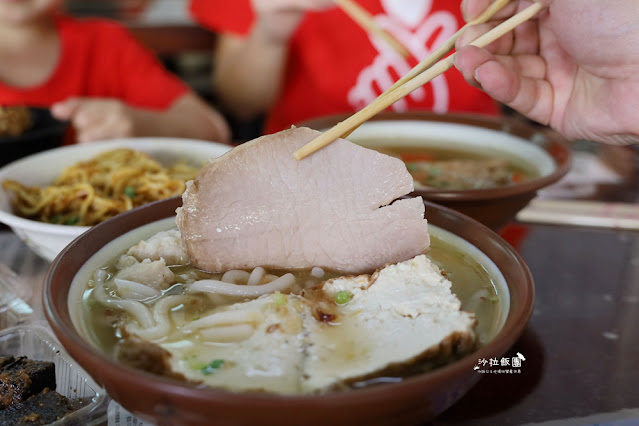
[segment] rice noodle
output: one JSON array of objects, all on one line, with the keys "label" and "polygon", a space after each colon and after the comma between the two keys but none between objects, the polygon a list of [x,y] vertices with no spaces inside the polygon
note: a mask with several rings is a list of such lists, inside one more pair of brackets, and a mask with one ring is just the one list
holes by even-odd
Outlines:
[{"label": "rice noodle", "polygon": [[120,278],[114,278],[114,281],[117,287],[117,291],[120,296],[127,299],[140,300],[144,300],[162,295],[160,291],[150,286],[133,281]]},{"label": "rice noodle", "polygon": [[231,270],[226,272],[225,272],[220,281],[231,283],[238,284],[245,284],[250,277],[250,273],[246,271],[240,270]]},{"label": "rice noodle", "polygon": [[271,274],[265,274],[263,280],[265,283],[269,283],[279,278],[277,275]]},{"label": "rice noodle", "polygon": [[154,321],[150,309],[140,302],[131,300],[125,300],[109,297],[104,286],[102,285],[97,285],[94,289],[93,293],[97,300],[103,304],[126,312],[137,321],[141,328],[149,328],[154,326]]},{"label": "rice noodle", "polygon": [[311,275],[317,278],[321,278],[324,276],[325,272],[323,268],[319,267],[315,266],[317,267],[313,267],[311,271]]},{"label": "rice noodle", "polygon": [[93,277],[95,286],[100,285],[102,285],[107,281],[108,277],[108,272],[103,269],[99,269],[95,272]]},{"label": "rice noodle", "polygon": [[201,280],[194,282],[188,286],[187,291],[192,293],[195,292],[201,292],[230,295],[235,296],[252,297],[256,297],[278,291],[282,291],[287,289],[295,283],[295,278],[293,274],[288,273],[269,283],[261,285],[239,285],[212,279]]},{"label": "rice noodle", "polygon": [[189,300],[189,296],[175,295],[173,296],[168,296],[155,303],[153,307],[153,318],[155,322],[155,325],[147,328],[133,325],[127,328],[133,333],[134,333],[143,338],[151,341],[167,337],[170,331],[171,325],[171,319],[169,313],[170,310],[184,303]]},{"label": "rice noodle", "polygon": [[480,289],[475,291],[471,297],[467,300],[462,309],[469,312],[477,312],[483,300],[490,297],[490,292],[486,289]]},{"label": "rice noodle", "polygon": [[207,341],[224,343],[235,342],[246,339],[254,333],[254,328],[250,325],[244,324],[243,324],[229,326],[217,327],[201,330],[200,333],[201,338]]},{"label": "rice noodle", "polygon": [[263,317],[261,313],[257,311],[238,311],[231,310],[227,311],[215,313],[194,321],[186,325],[182,330],[186,333],[194,331],[201,328],[208,328],[218,326],[223,326],[243,324],[256,324],[262,321]]},{"label": "rice noodle", "polygon": [[249,286],[254,286],[259,285],[260,282],[265,274],[265,272],[264,268],[260,267],[255,267],[257,268],[254,268],[249,277],[246,284]]}]

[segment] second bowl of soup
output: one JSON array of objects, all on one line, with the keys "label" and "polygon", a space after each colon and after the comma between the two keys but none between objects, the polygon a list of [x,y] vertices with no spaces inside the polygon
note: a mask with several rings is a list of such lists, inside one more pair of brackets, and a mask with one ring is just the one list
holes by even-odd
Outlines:
[{"label": "second bowl of soup", "polygon": [[[537,191],[557,181],[569,171],[571,163],[571,151],[568,142],[552,131],[518,119],[497,119],[485,117],[457,115],[438,115],[430,113],[389,113],[378,115],[355,130],[347,139],[358,144],[398,157],[404,161],[415,182],[415,190],[413,194],[455,209],[476,219],[493,229],[499,229],[509,221],[536,196]],[[302,124],[323,131],[344,120],[347,116],[331,116],[310,121]]]}]

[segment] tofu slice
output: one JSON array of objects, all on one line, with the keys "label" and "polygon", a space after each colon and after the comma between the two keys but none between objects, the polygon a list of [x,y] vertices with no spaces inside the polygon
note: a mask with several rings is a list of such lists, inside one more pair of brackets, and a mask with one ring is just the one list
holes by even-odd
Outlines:
[{"label": "tofu slice", "polygon": [[233,391],[271,392],[281,394],[297,394],[301,392],[301,381],[303,362],[303,325],[301,312],[308,309],[308,305],[300,297],[279,294],[264,296],[252,301],[234,304],[230,308],[211,314],[221,316],[230,313],[237,313],[251,320],[247,322],[237,321],[222,322],[216,326],[193,331],[191,338],[169,343],[159,343],[163,348],[171,353],[173,370],[194,382],[202,382],[209,386],[223,388]]},{"label": "tofu slice", "polygon": [[[373,274],[332,279],[304,292],[302,296],[270,294],[251,301],[238,303],[214,312],[190,327],[184,340],[158,343],[161,347],[170,353],[173,372],[191,381],[235,391],[262,391],[283,394],[316,394],[381,374],[396,374],[408,369],[418,361],[435,360],[440,363],[473,351],[477,341],[475,330],[476,320],[474,314],[461,311],[461,302],[451,291],[451,283],[424,254],[407,261],[387,266]],[[349,295],[350,301],[342,304],[335,303],[339,292]],[[226,327],[235,327],[229,337],[224,338]],[[214,368],[206,369],[212,363]]]},{"label": "tofu slice", "polygon": [[[322,297],[329,309],[305,323],[310,344],[305,359],[303,385],[304,391],[312,393],[386,372],[397,372],[420,360],[447,358],[472,351],[476,344],[475,324],[476,320],[474,314],[461,311],[461,302],[451,291],[451,283],[424,254],[407,261],[385,267],[371,276],[344,277],[330,280],[322,285]],[[335,306],[334,300],[339,292],[350,295],[351,300],[343,305]],[[322,321],[328,314],[330,321]],[[329,302],[336,308],[331,309]]]}]

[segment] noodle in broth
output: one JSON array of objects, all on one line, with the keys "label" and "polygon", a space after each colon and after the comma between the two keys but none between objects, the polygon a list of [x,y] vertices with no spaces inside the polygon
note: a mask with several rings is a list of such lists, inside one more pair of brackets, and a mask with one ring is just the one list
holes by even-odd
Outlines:
[{"label": "noodle in broth", "polygon": [[[126,264],[126,256],[119,256],[94,273],[84,292],[83,314],[93,339],[101,349],[115,357],[118,346],[130,332],[144,339],[165,345],[182,345],[185,340],[195,344],[190,354],[196,367],[201,367],[198,351],[206,352],[206,345],[225,345],[245,339],[253,333],[255,325],[263,321],[259,311],[246,311],[218,310],[223,307],[257,297],[261,294],[275,292],[276,297],[285,297],[289,293],[299,294],[303,290],[338,275],[320,268],[297,271],[270,270],[258,267],[250,271],[235,270],[212,274],[195,269],[186,263],[167,266],[175,278],[155,293],[138,291],[125,280],[117,282],[118,268]],[[462,309],[475,312],[478,321],[477,330],[480,344],[491,340],[500,325],[499,299],[489,273],[475,259],[462,253],[459,249],[432,234],[431,246],[428,255],[447,275],[453,283],[453,292],[462,300]],[[352,387],[398,380],[402,377],[385,376],[371,381],[353,383]],[[417,373],[434,366],[424,364],[410,371]],[[133,295],[126,299],[121,296],[123,289]],[[173,238],[179,238],[178,230],[172,230]]]}]

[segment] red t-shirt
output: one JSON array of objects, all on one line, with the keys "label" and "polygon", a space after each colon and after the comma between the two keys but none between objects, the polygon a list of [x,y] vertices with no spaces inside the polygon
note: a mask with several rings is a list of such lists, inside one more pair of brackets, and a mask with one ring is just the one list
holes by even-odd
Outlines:
[{"label": "red t-shirt", "polygon": [[144,47],[121,25],[104,19],[77,19],[65,16],[57,16],[56,25],[60,38],[62,50],[56,68],[46,81],[34,87],[20,88],[11,87],[0,81],[0,105],[23,105],[47,107],[58,101],[64,100],[71,96],[117,98],[133,106],[160,110],[168,108],[174,101],[189,89],[179,78],[167,72],[152,52]]},{"label": "red t-shirt", "polygon": [[[460,1],[442,0],[415,0],[409,1],[359,0],[357,2],[373,15],[376,22],[406,46],[412,54],[412,59],[404,59],[382,40],[374,39],[341,10],[337,8],[307,13],[290,42],[290,51],[282,93],[267,116],[266,133],[278,131],[305,120],[331,114],[355,112],[368,104],[457,31],[464,23],[460,11]],[[427,110],[439,113],[464,112],[497,115],[499,106],[483,92],[468,85],[456,69],[452,69],[391,106],[394,111]],[[214,31],[246,36],[250,31],[254,18],[250,0],[191,0],[190,12],[198,22]]]}]

